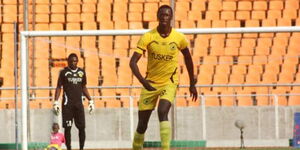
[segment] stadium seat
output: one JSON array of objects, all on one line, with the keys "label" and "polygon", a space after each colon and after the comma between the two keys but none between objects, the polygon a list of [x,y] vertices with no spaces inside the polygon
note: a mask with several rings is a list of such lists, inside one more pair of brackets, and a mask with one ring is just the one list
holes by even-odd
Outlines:
[{"label": "stadium seat", "polygon": [[222,10],[229,11],[235,11],[237,8],[236,1],[222,1]]},{"label": "stadium seat", "polygon": [[259,10],[266,11],[268,8],[268,2],[266,1],[253,1],[253,10]]},{"label": "stadium seat", "polygon": [[253,100],[252,96],[248,95],[251,94],[246,91],[237,91],[236,95],[237,94],[236,98],[237,100],[237,105],[240,106],[253,106]]},{"label": "stadium seat", "polygon": [[237,47],[225,47],[224,51],[224,55],[229,56],[238,56],[239,54],[239,48]]},{"label": "stadium seat", "polygon": [[269,9],[272,10],[282,10],[284,8],[284,4],[283,1],[277,0],[273,1],[270,1],[269,4]]},{"label": "stadium seat", "polygon": [[215,1],[217,0],[213,1],[215,0],[211,1],[208,1],[208,10],[211,10],[218,11],[222,10],[222,2],[220,1]]},{"label": "stadium seat", "polygon": [[241,74],[245,75],[247,72],[247,66],[242,64],[235,64],[237,65],[232,65],[231,74]]},{"label": "stadium seat", "polygon": [[[241,27],[241,22],[238,20],[227,20],[226,23],[226,27]],[[237,33],[233,33],[235,34],[230,33],[232,34],[227,34],[227,37],[230,38],[241,38],[241,35],[243,34]]]},{"label": "stadium seat", "polygon": [[230,74],[231,70],[230,66],[231,68],[230,64],[219,64],[215,66],[215,74],[228,74],[226,75]]},{"label": "stadium seat", "polygon": [[226,38],[226,43],[225,41],[226,45],[225,43],[226,47],[232,47],[237,48],[241,46],[241,39],[237,38]]},{"label": "stadium seat", "polygon": [[[188,20],[195,21],[197,21],[202,19],[202,12],[201,11],[191,10],[193,11],[188,11]],[[156,18],[156,14],[151,12],[148,13],[155,15],[155,19]]]},{"label": "stadium seat", "polygon": [[206,11],[205,15],[205,19],[208,20],[219,20],[220,19],[220,15],[219,11],[213,10],[209,10],[211,11]]},{"label": "stadium seat", "polygon": [[114,29],[128,29],[128,22],[126,21],[114,21]]},{"label": "stadium seat", "polygon": [[156,12],[158,9],[158,3],[156,2],[148,2],[148,1],[144,3],[144,9],[143,7],[144,11],[142,12]]},{"label": "stadium seat", "polygon": [[[249,19],[245,21],[245,27],[259,27],[260,25],[259,20],[251,20],[248,18]],[[247,37],[252,38],[257,38],[258,37],[258,33],[244,33],[243,36],[249,38]]]},{"label": "stadium seat", "polygon": [[[290,97],[289,95],[288,102],[288,106],[299,106],[300,105],[300,101],[299,100],[300,96],[298,95],[291,95]],[[291,94],[293,94],[292,92]],[[297,94],[299,94],[298,92]]]},{"label": "stadium seat", "polygon": [[65,5],[63,4],[56,4],[51,1],[52,4],[50,6],[51,10],[50,8],[51,15],[52,13],[57,14],[64,14],[66,10],[65,9]]},{"label": "stadium seat", "polygon": [[191,10],[194,11],[200,11],[198,12],[202,11],[206,11],[206,2],[204,1],[192,1],[191,4]]},{"label": "stadium seat", "polygon": [[249,65],[252,64],[252,56],[239,56],[237,60],[239,61],[237,63],[241,64],[245,64]]},{"label": "stadium seat", "polygon": [[255,38],[244,38],[242,39],[241,40],[241,46],[243,47],[247,47],[254,48],[256,45],[257,39]]},{"label": "stadium seat", "polygon": [[150,12],[143,12],[142,17],[143,19],[141,20],[146,21],[157,21],[157,17],[155,13],[148,11]]},{"label": "stadium seat", "polygon": [[94,101],[95,105],[95,108],[104,108],[104,101],[102,100],[96,100]]},{"label": "stadium seat", "polygon": [[254,53],[254,48],[250,47],[240,47],[239,50],[239,55],[242,56],[244,55],[245,56],[253,55]]},{"label": "stadium seat", "polygon": [[131,22],[141,22],[143,17],[142,14],[143,13],[135,12],[129,12],[128,15],[128,21]]},{"label": "stadium seat", "polygon": [[94,22],[95,20],[95,14],[93,13],[83,13],[83,11],[80,15],[80,21],[83,22]]},{"label": "stadium seat", "polygon": [[[287,106],[287,96],[284,94],[287,94],[287,91],[283,89],[277,89],[278,87],[277,88],[272,90],[271,93],[272,94],[276,95],[278,98],[278,105],[281,106]],[[275,101],[274,99],[272,104],[275,105]]]},{"label": "stadium seat", "polygon": [[243,10],[242,12],[242,10],[238,10],[237,12],[236,10],[236,19],[239,20],[249,20],[250,18],[250,11]]},{"label": "stadium seat", "polygon": [[176,98],[175,102],[176,100],[176,106],[179,107],[184,107],[189,106],[187,104],[187,100],[184,98]]},{"label": "stadium seat", "polygon": [[284,8],[285,10],[289,10],[294,9],[292,10],[296,9],[295,10],[299,9],[299,4],[297,0],[286,0],[284,5],[285,7]]},{"label": "stadium seat", "polygon": [[[292,26],[292,20],[289,18],[281,18],[277,19],[277,26]],[[276,36],[281,37],[290,37],[291,33],[289,32],[285,32],[283,33],[276,33]]]},{"label": "stadium seat", "polygon": [[[235,104],[235,97],[233,95],[236,93],[232,91],[222,91],[220,95],[221,105],[222,106],[234,106]],[[233,87],[229,87],[227,88],[231,88]]]},{"label": "stadium seat", "polygon": [[[245,80],[245,75],[240,73],[236,74],[230,74],[229,78],[229,82],[227,83],[232,84],[244,84]],[[242,90],[242,87],[228,87],[228,91],[235,91]]]},{"label": "stadium seat", "polygon": [[[212,84],[212,76],[211,74],[201,73],[198,75],[197,84],[202,85],[207,85]],[[201,87],[200,90],[200,92],[203,92],[210,91],[211,88],[209,87]]]},{"label": "stadium seat", "polygon": [[[228,80],[229,80],[228,74],[221,73],[219,74],[214,74],[213,79],[213,84],[228,84]],[[213,91],[222,91],[227,90],[227,87],[213,87]]]},{"label": "stadium seat", "polygon": [[[245,78],[245,84],[256,84],[260,83],[261,79],[261,75],[257,73],[251,73],[253,74],[248,73]],[[246,91],[252,92],[255,91],[256,87],[248,86],[246,87],[244,87],[243,90]]]},{"label": "stadium seat", "polygon": [[295,9],[284,9],[282,13],[283,13],[283,17],[282,15],[283,18],[296,19],[297,17],[297,10]]},{"label": "stadium seat", "polygon": [[269,73],[263,73],[262,75],[262,79],[261,83],[268,84],[275,84],[276,83],[278,79],[277,74]]},{"label": "stadium seat", "polygon": [[104,106],[107,108],[120,108],[121,106],[121,101],[120,100],[108,99],[106,100],[104,100]]},{"label": "stadium seat", "polygon": [[247,10],[248,11],[252,10],[252,2],[250,1],[238,1],[238,10]]},{"label": "stadium seat", "polygon": [[205,98],[205,105],[208,106],[220,106],[220,101],[218,96],[216,95],[219,95],[215,92],[209,92],[211,93],[206,93],[206,95],[211,95],[209,96],[205,96],[204,94]]},{"label": "stadium seat", "polygon": [[264,65],[268,63],[268,57],[263,55],[258,55],[260,56],[253,56],[253,64],[256,65]]},{"label": "stadium seat", "polygon": [[0,102],[0,109],[14,109],[15,107],[15,101],[13,100],[3,100],[1,101]]},{"label": "stadium seat", "polygon": [[265,11],[263,10],[253,10],[251,13],[251,19],[256,20],[263,20],[267,18],[266,15]]},{"label": "stadium seat", "polygon": [[268,10],[267,13],[267,18],[270,19],[277,19],[281,18],[282,14],[283,13],[279,10]]},{"label": "stadium seat", "polygon": [[93,3],[83,3],[81,6],[81,12],[86,13],[96,13],[96,5]]},{"label": "stadium seat", "polygon": [[225,54],[225,50],[224,47],[210,47],[209,50],[209,55],[212,56],[221,56]]},{"label": "stadium seat", "polygon": [[233,11],[221,11],[221,18],[220,16],[221,20],[234,20],[235,18],[235,12]]}]

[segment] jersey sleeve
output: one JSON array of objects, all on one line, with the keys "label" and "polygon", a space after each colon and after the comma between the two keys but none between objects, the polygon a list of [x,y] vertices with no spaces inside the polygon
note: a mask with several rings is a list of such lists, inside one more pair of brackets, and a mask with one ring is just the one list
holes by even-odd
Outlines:
[{"label": "jersey sleeve", "polygon": [[143,54],[145,50],[146,51],[147,50],[147,46],[149,42],[149,37],[148,33],[145,33],[139,40],[137,44],[137,47],[135,51],[136,52],[140,54]]},{"label": "jersey sleeve", "polygon": [[64,75],[64,71],[62,70],[64,69],[60,70],[59,75],[57,82],[57,86],[61,86],[63,83]]},{"label": "jersey sleeve", "polygon": [[188,47],[189,45],[189,43],[184,34],[180,33],[181,37],[180,35],[181,39],[180,37],[180,50],[182,50]]},{"label": "jersey sleeve", "polygon": [[83,69],[83,71],[82,84],[82,85],[86,85],[87,84],[86,73]]}]

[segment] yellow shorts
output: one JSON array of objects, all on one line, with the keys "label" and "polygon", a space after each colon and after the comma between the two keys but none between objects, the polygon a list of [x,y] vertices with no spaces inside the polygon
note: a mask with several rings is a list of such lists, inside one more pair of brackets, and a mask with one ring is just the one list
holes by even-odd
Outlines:
[{"label": "yellow shorts", "polygon": [[141,94],[139,101],[139,110],[153,110],[156,106],[158,99],[164,99],[170,101],[172,104],[176,95],[177,85],[178,84],[169,84],[159,85],[151,83],[150,83],[155,89],[156,87],[156,91],[149,91],[144,88],[142,89]]},{"label": "yellow shorts", "polygon": [[51,144],[47,146],[48,147],[44,149],[46,150],[61,150],[61,147],[59,145],[55,144]]}]

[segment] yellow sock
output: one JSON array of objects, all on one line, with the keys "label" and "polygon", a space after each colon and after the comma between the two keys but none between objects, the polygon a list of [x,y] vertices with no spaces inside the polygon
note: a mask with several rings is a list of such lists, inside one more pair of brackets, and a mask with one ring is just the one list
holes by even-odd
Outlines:
[{"label": "yellow sock", "polygon": [[160,130],[161,142],[162,150],[168,150],[170,149],[171,133],[171,126],[169,121],[164,121],[160,122]]},{"label": "yellow sock", "polygon": [[133,150],[142,150],[143,145],[144,141],[144,134],[141,134],[137,132],[135,132],[133,143]]}]

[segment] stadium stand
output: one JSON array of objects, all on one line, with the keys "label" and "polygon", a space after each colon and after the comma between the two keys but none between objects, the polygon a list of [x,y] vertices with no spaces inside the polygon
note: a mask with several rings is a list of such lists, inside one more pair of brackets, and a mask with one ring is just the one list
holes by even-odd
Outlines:
[{"label": "stadium stand", "polygon": [[[215,34],[187,35],[191,43],[191,48],[195,65],[199,70],[197,74],[199,85],[222,84],[250,84],[273,83],[299,83],[300,79],[299,74],[299,33],[247,33],[243,34]],[[76,52],[80,57],[79,66],[84,67],[88,75],[88,86],[140,85],[132,75],[128,67],[128,60],[132,53],[140,36],[107,36],[103,37],[47,37],[31,39],[29,43],[30,67],[36,73],[30,73],[31,86],[55,86],[60,67],[52,66],[57,62],[62,62],[69,53]],[[155,13],[160,5],[168,4],[170,0],[134,0],[128,1],[106,0],[29,0],[28,11],[29,30],[88,30],[111,29],[137,29],[152,28],[157,25]],[[251,27],[290,26],[299,25],[300,19],[298,14],[299,10],[299,0],[262,0],[258,1],[248,0],[177,0],[175,10],[175,27],[180,28]],[[13,23],[18,21],[20,30],[23,31],[23,0],[2,0],[0,2],[2,7],[0,20],[1,24],[1,45],[0,49],[1,55],[0,71],[3,78],[3,87],[14,87],[13,72],[13,57],[14,53],[13,28]],[[210,106],[227,106],[238,105],[245,106],[273,104],[273,101],[265,97],[256,97],[254,104],[254,99],[250,97],[236,96],[238,97],[208,97],[206,104]],[[200,89],[201,94],[218,94],[240,93],[245,94],[260,93],[257,87],[204,87]],[[139,94],[135,89],[102,89],[98,91],[93,90],[93,96],[105,95],[113,96],[118,95]],[[280,94],[299,93],[298,87],[285,86],[271,87],[265,94]],[[128,107],[128,101],[120,99],[116,102],[101,100],[95,102],[97,107]],[[279,104],[284,106],[291,105],[300,105],[297,96],[279,96]],[[49,108],[48,101],[32,100],[32,108]],[[177,105],[182,106],[195,105],[187,98],[178,98]],[[188,84],[186,80],[186,71],[184,67],[180,73],[181,83]],[[36,96],[52,96],[54,92],[36,91]],[[1,91],[1,98],[14,96],[12,91]],[[11,103],[1,101],[1,108],[11,108]],[[179,89],[178,94],[188,94],[188,89]],[[139,68],[143,71],[147,68]]]}]

